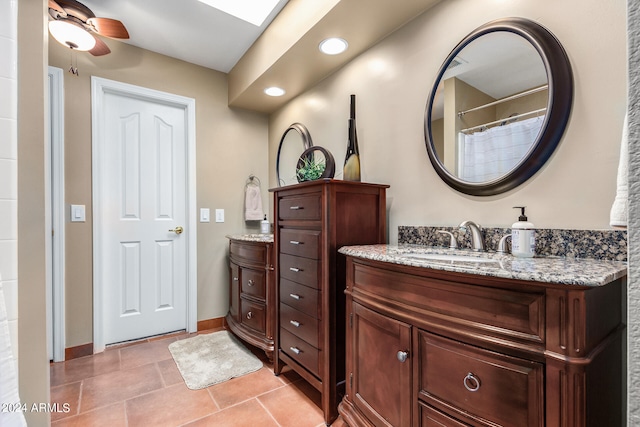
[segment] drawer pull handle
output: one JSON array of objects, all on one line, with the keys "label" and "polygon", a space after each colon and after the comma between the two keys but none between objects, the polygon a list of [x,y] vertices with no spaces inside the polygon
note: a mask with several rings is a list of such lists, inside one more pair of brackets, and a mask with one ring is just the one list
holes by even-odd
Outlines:
[{"label": "drawer pull handle", "polygon": [[299,300],[301,299],[301,296],[296,294],[290,293],[290,295],[289,296],[294,299]]},{"label": "drawer pull handle", "polygon": [[301,325],[300,322],[299,322],[295,320],[290,320],[290,324],[291,324],[296,327],[298,328]]},{"label": "drawer pull handle", "polygon": [[302,350],[299,349],[299,348],[291,346],[290,349],[292,351],[296,354],[298,355],[303,352],[302,351]]},{"label": "drawer pull handle", "polygon": [[299,241],[298,241],[291,240],[289,243],[293,245],[299,245],[303,243]]},{"label": "drawer pull handle", "polygon": [[249,279],[247,284],[249,285],[247,286],[254,286],[255,282],[251,279]]},{"label": "drawer pull handle", "polygon": [[246,317],[248,320],[252,319],[253,315],[254,314],[250,311],[249,311],[246,316]]},{"label": "drawer pull handle", "polygon": [[463,383],[466,389],[471,392],[474,392],[479,390],[481,384],[479,378],[474,375],[473,373],[469,372],[465,377],[463,381]]},{"label": "drawer pull handle", "polygon": [[409,353],[408,351],[398,351],[396,357],[397,355],[397,359],[402,363],[403,363],[408,359]]},{"label": "drawer pull handle", "polygon": [[290,267],[289,270],[293,272],[298,272],[302,271],[301,269],[294,267]]},{"label": "drawer pull handle", "polygon": [[233,281],[238,281],[238,277],[233,277]]},{"label": "drawer pull handle", "polygon": [[301,210],[305,208],[303,206],[299,206],[295,205],[297,206],[290,206],[290,210]]}]

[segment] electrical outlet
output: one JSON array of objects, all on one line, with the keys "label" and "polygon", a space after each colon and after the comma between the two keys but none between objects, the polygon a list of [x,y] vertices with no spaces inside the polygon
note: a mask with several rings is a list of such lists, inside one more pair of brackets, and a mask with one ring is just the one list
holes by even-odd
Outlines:
[{"label": "electrical outlet", "polygon": [[215,212],[215,221],[218,223],[223,223],[224,221],[224,209],[216,209]]}]

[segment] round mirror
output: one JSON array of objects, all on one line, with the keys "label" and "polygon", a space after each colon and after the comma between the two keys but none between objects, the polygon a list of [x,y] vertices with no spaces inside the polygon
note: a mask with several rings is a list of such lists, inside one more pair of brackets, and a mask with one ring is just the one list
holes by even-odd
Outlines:
[{"label": "round mirror", "polygon": [[311,137],[306,127],[299,123],[294,123],[286,129],[282,136],[279,144],[276,162],[276,175],[279,187],[298,183],[297,174],[296,175],[298,161],[302,153],[313,145]]},{"label": "round mirror", "polygon": [[520,185],[537,172],[553,153],[563,134],[569,117],[573,95],[573,83],[571,67],[564,49],[550,32],[535,22],[520,18],[510,18],[490,22],[475,30],[459,43],[443,63],[431,92],[425,114],[425,139],[430,160],[440,177],[454,189],[470,195],[483,196],[499,194]]}]

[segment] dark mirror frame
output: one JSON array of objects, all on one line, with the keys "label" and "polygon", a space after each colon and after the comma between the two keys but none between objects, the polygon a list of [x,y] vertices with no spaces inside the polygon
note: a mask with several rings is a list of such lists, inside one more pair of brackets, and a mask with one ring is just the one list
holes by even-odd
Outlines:
[{"label": "dark mirror frame", "polygon": [[[293,123],[286,129],[282,135],[278,148],[277,156],[276,161],[276,175],[278,183],[278,186],[282,186],[283,181],[281,181],[280,174],[280,158],[282,147],[288,132],[293,131],[297,132],[301,137],[303,147],[300,153],[302,153],[308,149],[313,146],[311,136],[307,128],[303,124],[299,123]],[[297,156],[294,161],[296,165],[298,161],[298,157]]]},{"label": "dark mirror frame", "polygon": [[[463,193],[476,196],[486,196],[499,194],[510,190],[523,183],[535,174],[549,159],[561,139],[570,115],[573,98],[573,75],[568,57],[563,47],[553,34],[539,24],[523,18],[505,18],[490,22],[476,29],[461,41],[447,57],[440,69],[428,99],[424,122],[426,146],[430,160],[439,176],[451,187]],[[477,183],[461,180],[446,169],[437,154],[431,131],[431,115],[437,88],[451,61],[471,42],[484,35],[500,31],[515,33],[530,42],[539,54],[545,66],[548,81],[549,95],[546,117],[539,135],[530,152],[513,170],[494,180],[483,183]]]}]

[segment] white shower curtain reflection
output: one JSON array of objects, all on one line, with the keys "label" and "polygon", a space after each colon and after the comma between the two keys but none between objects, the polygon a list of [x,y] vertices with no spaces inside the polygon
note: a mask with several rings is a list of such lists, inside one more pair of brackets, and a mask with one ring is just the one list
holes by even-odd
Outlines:
[{"label": "white shower curtain reflection", "polygon": [[470,182],[486,182],[502,176],[514,168],[523,158],[536,140],[544,121],[544,116],[540,116],[507,124],[502,126],[497,126],[484,131],[471,134],[459,133],[458,144],[459,161],[458,168],[458,175],[462,180]]}]

